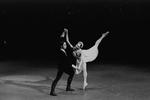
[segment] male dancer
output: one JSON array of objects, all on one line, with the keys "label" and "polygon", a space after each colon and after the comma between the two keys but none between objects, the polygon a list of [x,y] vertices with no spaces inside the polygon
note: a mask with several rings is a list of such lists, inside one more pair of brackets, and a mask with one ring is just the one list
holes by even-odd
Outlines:
[{"label": "male dancer", "polygon": [[67,82],[66,92],[67,91],[73,91],[75,90],[71,88],[71,83],[75,73],[74,68],[72,68],[72,63],[74,63],[75,65],[76,59],[77,58],[73,57],[72,52],[73,52],[73,48],[72,48],[69,46],[68,45],[66,42],[65,37],[65,28],[64,31],[61,36],[60,39],[59,45],[60,44],[58,58],[59,56],[58,66],[58,70],[57,75],[55,79],[52,84],[51,89],[50,95],[54,96],[58,96],[57,95],[55,92],[55,88],[57,84],[57,83],[60,79],[62,75],[64,72],[69,75]]}]

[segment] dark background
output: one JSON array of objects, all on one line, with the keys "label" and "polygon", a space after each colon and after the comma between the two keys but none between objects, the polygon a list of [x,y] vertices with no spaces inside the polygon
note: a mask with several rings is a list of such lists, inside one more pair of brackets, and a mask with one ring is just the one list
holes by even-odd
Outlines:
[{"label": "dark background", "polygon": [[150,30],[149,31],[150,15],[150,2],[145,0],[1,0],[0,3],[0,54],[0,60],[31,59],[45,59],[51,62],[56,60],[56,56],[57,54],[56,49],[56,45],[57,39],[62,32],[65,27],[69,30],[69,37],[72,44],[74,45],[80,40],[84,42],[84,49],[87,49],[94,45],[95,41],[100,37],[103,32],[109,31],[110,33],[101,43],[99,47],[99,55],[95,62],[113,62],[126,63],[145,64],[149,64],[150,52],[149,42],[150,42],[149,36]]}]

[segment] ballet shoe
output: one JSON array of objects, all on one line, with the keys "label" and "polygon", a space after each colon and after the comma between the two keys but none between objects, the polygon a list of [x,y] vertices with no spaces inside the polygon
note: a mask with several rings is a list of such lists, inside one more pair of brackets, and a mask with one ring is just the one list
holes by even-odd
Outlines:
[{"label": "ballet shoe", "polygon": [[109,34],[109,30],[108,32],[102,34],[103,37],[107,36]]},{"label": "ballet shoe", "polygon": [[85,88],[88,84],[89,83],[84,83],[83,90],[85,90]]}]

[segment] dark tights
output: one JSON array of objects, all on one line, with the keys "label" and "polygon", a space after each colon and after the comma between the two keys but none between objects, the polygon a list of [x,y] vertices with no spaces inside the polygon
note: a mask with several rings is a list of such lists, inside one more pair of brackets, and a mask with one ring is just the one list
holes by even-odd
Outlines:
[{"label": "dark tights", "polygon": [[[64,71],[58,70],[57,75],[55,79],[52,84],[55,84],[55,86],[60,79]],[[67,81],[67,87],[70,87],[72,80],[74,76],[74,73],[71,74],[70,73]]]}]

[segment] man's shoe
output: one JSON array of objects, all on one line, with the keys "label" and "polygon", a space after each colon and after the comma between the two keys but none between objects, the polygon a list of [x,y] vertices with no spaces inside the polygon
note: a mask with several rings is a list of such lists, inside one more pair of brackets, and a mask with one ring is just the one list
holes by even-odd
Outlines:
[{"label": "man's shoe", "polygon": [[55,88],[57,83],[54,83],[53,81],[51,88],[51,90],[50,95],[54,96],[58,96],[57,95],[55,92]]},{"label": "man's shoe", "polygon": [[57,95],[55,92],[51,92],[50,95],[54,96],[58,96]]},{"label": "man's shoe", "polygon": [[70,88],[66,88],[66,91],[75,91],[75,89]]}]

